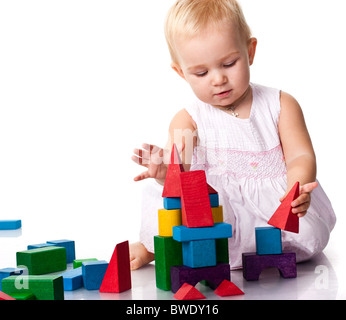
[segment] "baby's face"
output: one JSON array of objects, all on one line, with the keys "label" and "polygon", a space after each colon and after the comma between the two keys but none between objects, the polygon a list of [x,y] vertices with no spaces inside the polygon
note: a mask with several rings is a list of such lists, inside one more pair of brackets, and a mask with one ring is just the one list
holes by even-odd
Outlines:
[{"label": "baby's face", "polygon": [[181,40],[177,41],[176,48],[179,64],[172,64],[172,66],[190,85],[195,94],[200,100],[213,106],[222,107],[227,107],[242,96],[248,88],[250,80],[250,72],[249,67],[253,61],[256,45],[254,38],[249,46],[241,36],[237,29],[230,26],[222,30],[217,30],[214,28],[209,28],[191,39]]}]

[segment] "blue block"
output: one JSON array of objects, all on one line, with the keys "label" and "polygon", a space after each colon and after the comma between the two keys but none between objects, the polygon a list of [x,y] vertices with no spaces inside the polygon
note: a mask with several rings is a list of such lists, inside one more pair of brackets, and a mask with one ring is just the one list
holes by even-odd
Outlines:
[{"label": "blue block", "polygon": [[183,256],[183,265],[193,268],[207,267],[212,266],[216,266],[217,261],[216,258],[216,246],[214,238],[209,240],[198,240],[192,241],[182,242]]},{"label": "blue block", "polygon": [[258,255],[281,254],[282,252],[281,230],[277,228],[273,227],[257,227],[256,229],[255,227],[256,243],[256,252]]},{"label": "blue block", "polygon": [[181,209],[181,198],[179,197],[163,197],[163,205],[166,210]]},{"label": "blue block", "polygon": [[99,289],[101,285],[108,266],[108,262],[101,260],[99,261],[86,261],[82,263],[82,268],[83,282],[85,289],[90,290],[97,290]]},{"label": "blue block", "polygon": [[0,230],[15,230],[21,228],[21,220],[0,220]]},{"label": "blue block", "polygon": [[211,207],[219,207],[219,196],[216,192],[216,194],[209,194],[210,203]]},{"label": "blue block", "polygon": [[47,243],[42,243],[40,244],[35,244],[29,245],[27,246],[27,250],[35,249],[44,247],[53,246],[55,245]]},{"label": "blue block", "polygon": [[22,268],[2,268],[4,269],[0,269],[0,292],[1,290],[1,283],[2,279],[6,278],[13,275],[18,275],[22,274],[24,269]]},{"label": "blue block", "polygon": [[51,244],[55,246],[62,247],[64,247],[66,250],[66,257],[67,263],[72,263],[75,258],[75,242],[71,240],[54,240],[50,241],[47,241],[47,244]]},{"label": "blue block", "polygon": [[63,277],[63,282],[64,290],[66,291],[70,291],[75,290],[83,286],[83,280],[82,267],[78,267],[78,268],[73,269],[65,272],[60,275]]},{"label": "blue block", "polygon": [[188,228],[188,227],[182,225],[173,227],[173,239],[180,242],[196,240],[219,239],[232,237],[232,225],[225,223],[215,223],[213,227]]}]

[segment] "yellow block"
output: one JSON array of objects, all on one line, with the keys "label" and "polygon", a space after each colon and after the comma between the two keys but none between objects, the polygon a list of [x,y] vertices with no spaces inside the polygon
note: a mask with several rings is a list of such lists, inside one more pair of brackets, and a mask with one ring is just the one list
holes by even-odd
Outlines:
[{"label": "yellow block", "polygon": [[178,226],[182,224],[181,211],[181,209],[176,209],[168,210],[164,209],[160,209],[159,208],[158,213],[158,214],[159,236],[166,237],[172,237],[173,233],[172,229],[174,226]]},{"label": "yellow block", "polygon": [[213,220],[214,223],[219,223],[223,222],[223,207],[221,206],[217,207],[213,207],[211,208],[212,212]]}]

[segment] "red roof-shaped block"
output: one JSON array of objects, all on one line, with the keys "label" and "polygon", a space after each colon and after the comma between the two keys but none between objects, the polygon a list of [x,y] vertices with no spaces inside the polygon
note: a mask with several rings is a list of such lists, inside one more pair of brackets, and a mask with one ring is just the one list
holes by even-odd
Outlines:
[{"label": "red roof-shaped block", "polygon": [[190,300],[205,299],[205,296],[200,292],[193,286],[191,284],[185,283],[184,283],[176,293],[175,292],[174,298],[178,300]]},{"label": "red roof-shaped block", "polygon": [[214,293],[222,297],[227,296],[239,295],[243,295],[244,293],[243,291],[238,288],[235,284],[225,279],[221,283],[215,290]]},{"label": "red roof-shaped block", "polygon": [[131,289],[131,273],[130,266],[129,249],[129,245],[128,241],[124,241],[124,242],[117,244],[115,248],[112,256],[103,279],[102,283],[99,290],[100,292],[115,293],[120,293],[127,290]]},{"label": "red roof-shaped block", "polygon": [[298,181],[290,191],[275,212],[268,222],[268,224],[273,226],[282,230],[288,231],[296,233],[299,233],[299,218],[297,215],[292,213],[292,208],[291,204],[299,195],[300,189],[300,185]]},{"label": "red roof-shaped block", "polygon": [[173,144],[171,155],[170,162],[168,166],[165,182],[163,190],[162,197],[180,197],[181,195],[180,178],[180,173],[185,171],[184,170],[177,148],[175,144]]},{"label": "red roof-shaped block", "polygon": [[1,291],[0,292],[0,300],[17,300],[12,297]]}]

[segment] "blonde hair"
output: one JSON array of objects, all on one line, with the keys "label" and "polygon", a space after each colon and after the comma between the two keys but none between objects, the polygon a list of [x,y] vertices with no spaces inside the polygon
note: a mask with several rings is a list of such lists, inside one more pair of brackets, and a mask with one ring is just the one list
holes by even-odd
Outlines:
[{"label": "blonde hair", "polygon": [[168,12],[165,23],[165,35],[171,57],[173,62],[177,62],[175,43],[178,37],[185,39],[190,38],[197,34],[208,26],[212,25],[220,28],[223,23],[228,22],[233,23],[237,26],[241,36],[242,36],[247,43],[251,37],[251,31],[245,19],[244,15],[240,6],[236,0],[177,0]]}]

